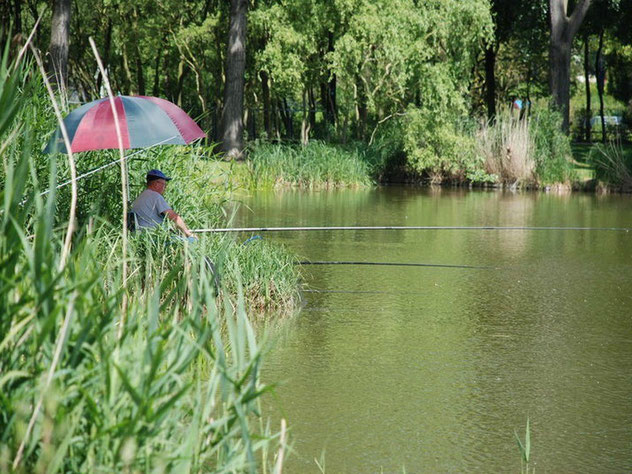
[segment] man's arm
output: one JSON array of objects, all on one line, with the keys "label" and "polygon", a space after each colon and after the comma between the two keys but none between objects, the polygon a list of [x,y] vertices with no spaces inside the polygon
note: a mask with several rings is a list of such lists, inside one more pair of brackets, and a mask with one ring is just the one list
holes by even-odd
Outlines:
[{"label": "man's arm", "polygon": [[165,215],[183,232],[185,236],[190,237],[194,234],[189,230],[189,229],[181,217],[173,210],[169,209],[170,210],[165,211]]}]

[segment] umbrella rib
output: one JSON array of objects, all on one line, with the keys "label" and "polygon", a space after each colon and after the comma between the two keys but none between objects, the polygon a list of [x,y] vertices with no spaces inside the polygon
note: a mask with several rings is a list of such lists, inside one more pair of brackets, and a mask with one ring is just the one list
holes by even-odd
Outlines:
[{"label": "umbrella rib", "polygon": [[[120,159],[116,159],[116,160],[96,168],[85,173],[77,177],[74,181],[78,181],[97,172],[106,168],[120,163]],[[177,137],[175,135],[156,143],[147,148],[140,150],[125,157],[125,161],[142,152],[152,148],[170,140]],[[73,182],[72,179],[58,185],[55,189],[59,189]],[[43,196],[49,193],[52,190],[48,190],[41,193],[40,192],[40,196]]]}]

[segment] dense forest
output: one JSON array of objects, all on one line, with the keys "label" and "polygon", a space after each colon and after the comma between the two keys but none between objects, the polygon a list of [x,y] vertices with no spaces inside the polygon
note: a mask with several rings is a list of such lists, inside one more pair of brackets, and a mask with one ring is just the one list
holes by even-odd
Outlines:
[{"label": "dense forest", "polygon": [[[133,2],[68,0],[3,0],[2,23],[10,26],[16,42],[23,41],[39,19],[33,42],[47,55],[49,72],[66,91],[70,106],[106,95],[88,39],[94,38],[117,94],[159,96],[175,102],[196,118],[213,142],[221,143],[228,156],[240,156],[246,143],[265,141],[307,143],[314,138],[332,143],[381,143],[390,155],[403,154],[412,170],[475,179],[475,153],[459,158],[460,152],[477,146],[469,139],[482,121],[509,113],[523,117],[539,111],[547,125],[560,119],[548,113],[561,113],[559,128],[584,141],[607,140],[608,123],[591,118],[616,115],[630,122],[632,94],[632,0],[525,0],[521,2],[480,0],[464,2],[440,0],[276,0],[204,0],[183,2],[139,0]],[[614,105],[604,111],[604,95],[611,97]],[[590,130],[597,123],[601,136]]]}]

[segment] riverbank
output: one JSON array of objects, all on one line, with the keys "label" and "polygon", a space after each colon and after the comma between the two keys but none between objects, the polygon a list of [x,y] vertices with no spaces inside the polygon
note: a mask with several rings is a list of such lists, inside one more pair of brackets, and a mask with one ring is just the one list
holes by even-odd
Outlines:
[{"label": "riverbank", "polygon": [[[0,71],[0,89],[11,106],[0,110],[0,136],[3,155],[0,185],[0,289],[0,472],[32,472],[233,471],[271,470],[275,456],[283,459],[285,423],[279,434],[261,421],[260,397],[271,389],[260,380],[263,349],[257,341],[248,313],[275,302],[284,307],[292,305],[278,295],[296,291],[297,274],[289,253],[277,246],[246,245],[231,239],[200,239],[196,244],[178,239],[166,229],[140,235],[121,232],[120,174],[104,172],[95,179],[77,182],[77,194],[56,185],[65,178],[70,157],[49,157],[37,149],[37,126],[48,127],[45,120],[29,120],[50,106],[18,91],[20,87],[30,88],[28,69],[8,64],[6,48]],[[114,153],[105,152],[74,156],[79,172],[113,157]],[[194,205],[196,197],[186,199],[186,181],[181,181],[173,195],[175,205]],[[133,178],[156,158],[149,150],[131,165]],[[291,275],[286,286],[279,284],[279,274]],[[198,219],[214,219],[200,208]],[[280,294],[262,283],[279,286]]]},{"label": "riverbank", "polygon": [[555,166],[566,179],[560,181],[532,178],[510,180],[488,173],[482,169],[472,175],[473,179],[464,179],[465,172],[457,173],[456,179],[440,179],[431,173],[421,173],[412,168],[404,154],[398,154],[379,146],[369,147],[360,144],[340,145],[311,142],[307,146],[280,144],[252,144],[246,159],[240,162],[223,162],[220,156],[212,156],[207,166],[207,171],[214,183],[225,189],[234,191],[277,188],[324,189],[381,185],[406,184],[415,186],[438,185],[477,188],[512,189],[529,189],[560,192],[632,192],[632,145],[593,145],[573,144],[563,166],[558,162]]}]

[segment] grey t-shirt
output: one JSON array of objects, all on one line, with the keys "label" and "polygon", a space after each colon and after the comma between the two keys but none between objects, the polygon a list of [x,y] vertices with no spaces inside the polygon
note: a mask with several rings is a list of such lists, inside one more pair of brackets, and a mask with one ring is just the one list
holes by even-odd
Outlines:
[{"label": "grey t-shirt", "polygon": [[132,211],[136,214],[138,226],[141,228],[152,228],[162,223],[164,219],[164,213],[171,209],[161,194],[155,191],[149,189],[145,189],[132,204]]}]

